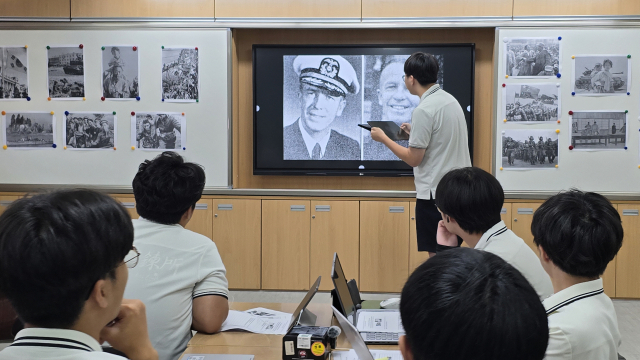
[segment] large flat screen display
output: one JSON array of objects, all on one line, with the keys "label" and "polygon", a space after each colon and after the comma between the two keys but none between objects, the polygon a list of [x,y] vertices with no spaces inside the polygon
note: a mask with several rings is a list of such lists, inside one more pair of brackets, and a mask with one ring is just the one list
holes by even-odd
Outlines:
[{"label": "large flat screen display", "polygon": [[[410,94],[404,83],[404,62],[412,53],[420,51],[433,54],[439,61],[438,84],[457,99],[464,111],[469,137],[469,149],[473,149],[474,44],[441,44],[433,45],[293,46],[253,45],[254,127],[254,175],[339,175],[412,176],[412,168],[400,160],[384,145],[372,140],[369,131],[358,126],[369,121],[393,121],[399,125],[411,122],[411,115],[421,98]],[[399,145],[408,146],[408,140],[398,140]]]}]

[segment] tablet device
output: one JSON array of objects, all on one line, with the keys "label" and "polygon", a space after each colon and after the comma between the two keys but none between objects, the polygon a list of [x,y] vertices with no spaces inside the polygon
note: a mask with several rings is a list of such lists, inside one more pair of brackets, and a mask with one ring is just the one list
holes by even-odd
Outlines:
[{"label": "tablet device", "polygon": [[409,140],[409,134],[400,128],[395,122],[391,121],[368,121],[368,124],[372,127],[377,127],[384,131],[389,138],[394,141],[405,140]]}]

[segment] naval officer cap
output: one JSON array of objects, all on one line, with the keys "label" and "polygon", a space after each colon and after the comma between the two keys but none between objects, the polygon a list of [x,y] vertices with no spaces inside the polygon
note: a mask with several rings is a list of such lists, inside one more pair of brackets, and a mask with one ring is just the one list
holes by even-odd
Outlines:
[{"label": "naval officer cap", "polygon": [[340,56],[305,55],[301,55],[294,58],[293,67],[301,82],[316,86],[325,88],[330,91],[336,92],[343,96],[348,93],[355,94],[359,93],[360,86],[355,69],[347,60]]}]

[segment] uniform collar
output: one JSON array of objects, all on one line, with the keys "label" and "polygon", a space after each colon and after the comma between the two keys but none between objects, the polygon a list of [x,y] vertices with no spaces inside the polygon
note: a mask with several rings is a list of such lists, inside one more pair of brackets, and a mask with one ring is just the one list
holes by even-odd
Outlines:
[{"label": "uniform collar", "polygon": [[581,283],[571,286],[554,294],[542,302],[544,306],[548,316],[561,308],[581,299],[601,294],[603,293],[603,283],[601,278]]},{"label": "uniform collar", "polygon": [[495,225],[485,232],[480,239],[476,245],[474,249],[483,250],[487,246],[492,237],[498,236],[506,232],[508,229],[503,221],[501,221]]},{"label": "uniform collar", "polygon": [[313,155],[313,150],[316,144],[319,144],[321,148],[321,153],[320,155],[321,159],[324,155],[331,134],[331,130],[319,141],[314,140],[303,127],[301,117],[298,121],[298,123],[301,133],[311,159]]},{"label": "uniform collar", "polygon": [[427,97],[431,95],[437,91],[441,89],[439,84],[436,83],[424,93],[421,97],[421,101],[425,99]]},{"label": "uniform collar", "polygon": [[89,352],[93,351],[102,352],[102,348],[96,339],[85,333],[74,330],[64,329],[36,328],[25,328],[17,334],[14,341],[11,346],[24,346],[54,348],[61,348]]}]

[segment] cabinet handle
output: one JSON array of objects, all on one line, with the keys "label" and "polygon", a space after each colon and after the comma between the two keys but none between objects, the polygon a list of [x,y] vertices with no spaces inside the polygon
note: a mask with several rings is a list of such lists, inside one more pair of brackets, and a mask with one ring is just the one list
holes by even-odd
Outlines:
[{"label": "cabinet handle", "polygon": [[389,206],[389,212],[392,213],[404,213],[405,209],[404,206]]},{"label": "cabinet handle", "polygon": [[0,202],[0,206],[7,207],[12,204],[13,201],[9,200],[3,200],[1,201]]},{"label": "cabinet handle", "polygon": [[122,206],[128,209],[134,209],[135,207],[135,203],[133,202],[121,202]]},{"label": "cabinet handle", "polygon": [[415,220],[415,217],[411,217],[411,220]]},{"label": "cabinet handle", "polygon": [[531,215],[534,213],[533,208],[518,208],[517,211],[518,214],[522,214]]},{"label": "cabinet handle", "polygon": [[218,210],[222,210],[226,211],[233,210],[233,205],[231,204],[218,204],[217,208]]},{"label": "cabinet handle", "polygon": [[312,215],[312,219],[315,219],[315,215]]},{"label": "cabinet handle", "polygon": [[513,221],[516,222],[519,220],[516,218],[514,218]]},{"label": "cabinet handle", "polygon": [[195,206],[195,210],[206,210],[208,209],[208,205],[207,203],[204,203],[200,204],[196,204]]},{"label": "cabinet handle", "polygon": [[622,214],[624,216],[639,216],[639,210],[637,209],[623,209]]},{"label": "cabinet handle", "polygon": [[306,210],[306,206],[304,205],[291,205],[290,207],[290,211],[304,211]]},{"label": "cabinet handle", "polygon": [[331,206],[329,205],[316,205],[315,207],[315,211],[318,212],[329,212],[331,210]]},{"label": "cabinet handle", "polygon": [[500,213],[503,214],[507,214],[507,209],[506,208],[502,208]]},{"label": "cabinet handle", "polygon": [[218,216],[218,214],[214,214],[214,217],[217,218]]}]

